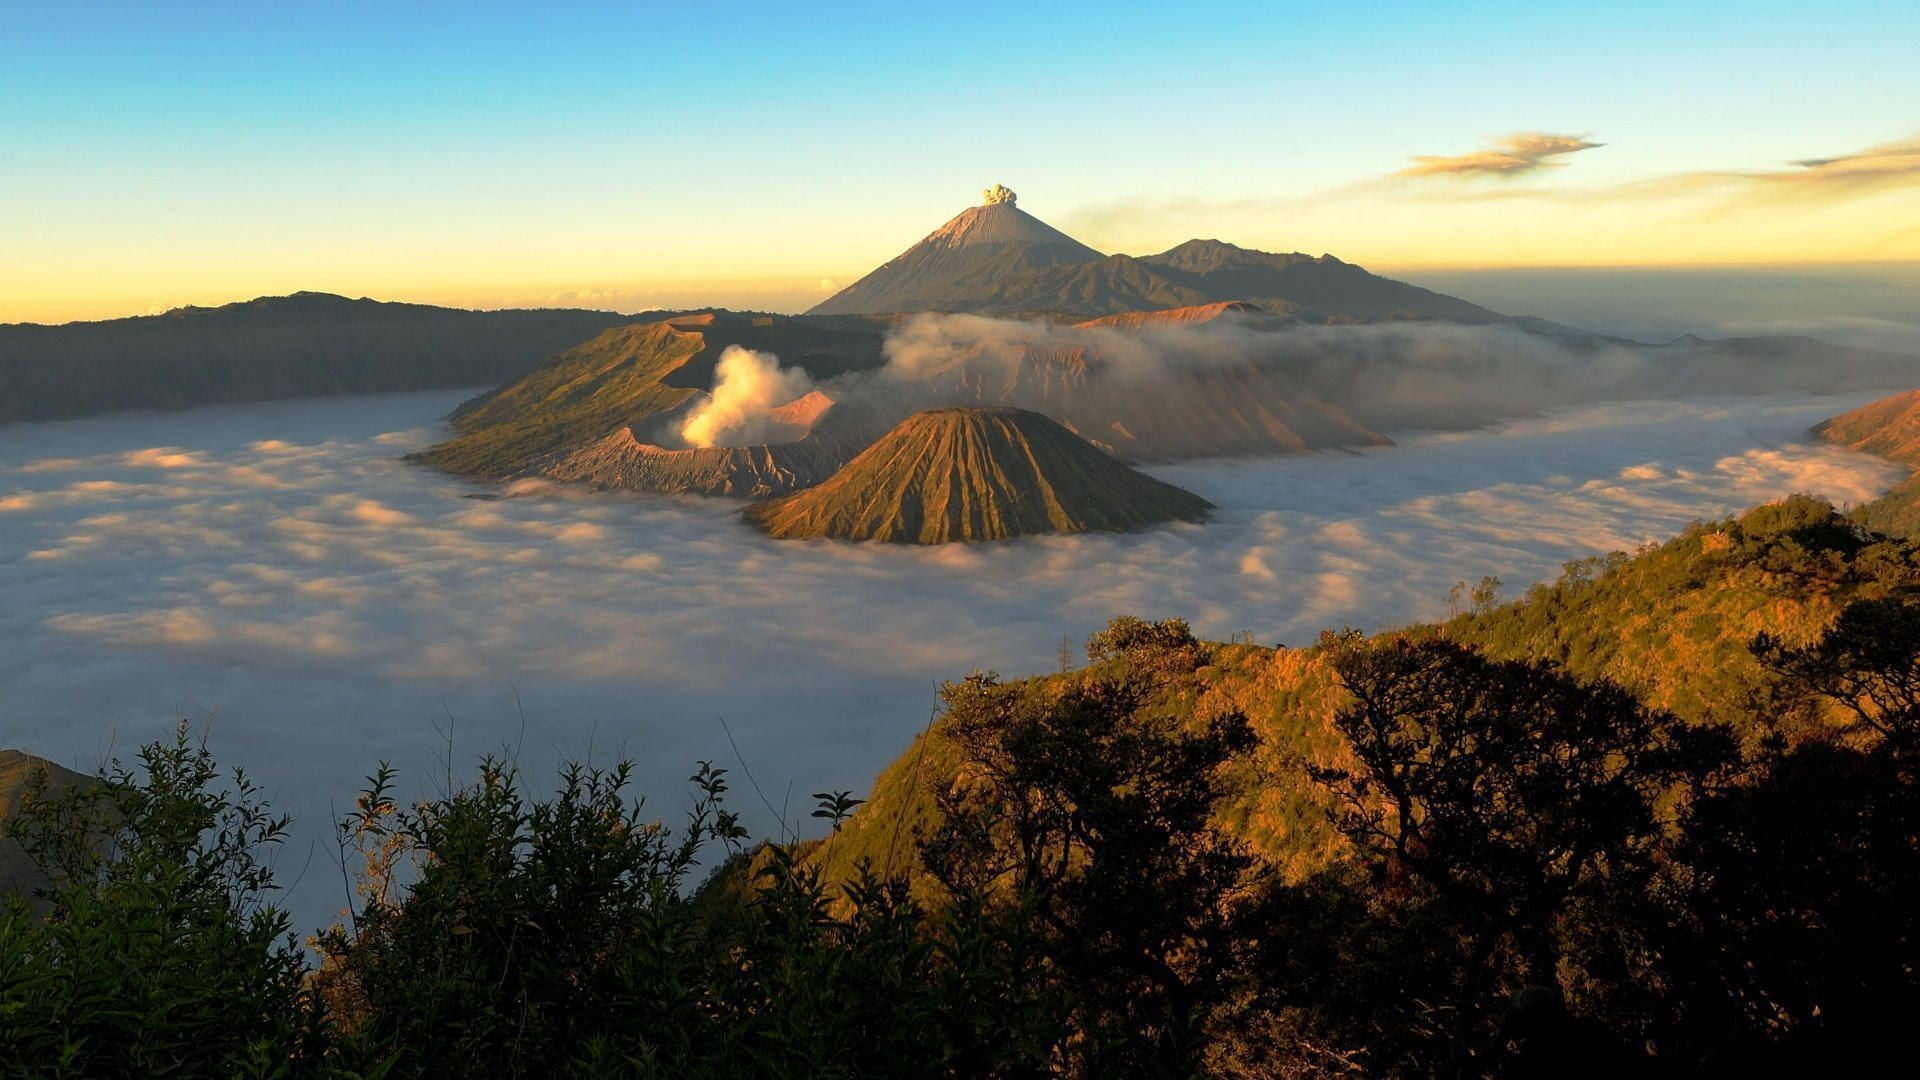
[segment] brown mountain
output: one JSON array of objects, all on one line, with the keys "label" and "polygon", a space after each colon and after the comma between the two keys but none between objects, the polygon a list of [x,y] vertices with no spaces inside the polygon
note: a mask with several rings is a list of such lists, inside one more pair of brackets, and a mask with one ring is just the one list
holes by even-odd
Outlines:
[{"label": "brown mountain", "polygon": [[38,774],[44,773],[49,795],[72,785],[94,782],[94,778],[64,768],[44,759],[13,749],[0,749],[0,903],[9,894],[25,895],[47,883],[45,876],[20,845],[6,834],[7,822],[19,809],[21,801]]},{"label": "brown mountain", "polygon": [[[783,470],[812,469],[795,460],[783,464],[748,455],[687,455],[665,460],[647,450],[666,452],[663,428],[711,386],[719,355],[730,345],[773,353],[819,379],[882,365],[882,325],[871,320],[741,315],[724,312],[707,312],[613,328],[556,356],[534,371],[463,404],[451,418],[457,437],[423,451],[415,459],[458,473],[491,480],[539,474],[609,486],[678,491],[752,493]],[[837,459],[841,462],[866,443],[860,442]],[[789,489],[776,482],[760,492]]]},{"label": "brown mountain", "polygon": [[[1822,440],[1880,456],[1920,471],[1920,389],[1884,398],[1822,422],[1813,431]],[[1897,536],[1920,536],[1920,472],[1914,475],[1878,499],[1860,508],[1856,516],[1870,528]]]},{"label": "brown mountain", "polygon": [[[856,375],[882,365],[884,321],[857,317],[736,315],[712,312],[614,328],[563,353],[532,373],[467,403],[452,417],[457,437],[418,454],[416,459],[465,475],[494,480],[533,476],[606,488],[760,497],[784,494],[818,483],[913,411],[944,406],[1003,406],[1040,411],[1128,461],[1161,461],[1210,456],[1255,456],[1334,446],[1380,445],[1389,441],[1339,409],[1303,392],[1275,365],[1172,364],[1150,383],[1125,376],[1097,347],[1025,348],[1014,353],[959,349],[917,369],[914,379],[860,384]],[[820,381],[855,374],[852,385],[826,381],[825,392],[786,404],[771,418],[779,435],[759,445],[687,448],[676,439],[674,426],[711,386],[719,354],[732,345],[769,352]],[[1135,317],[1110,327],[1125,334],[1164,325],[1200,325],[1231,317],[1239,326],[1285,325],[1244,305],[1222,304]]]},{"label": "brown mountain", "polygon": [[58,325],[0,324],[0,422],[65,419],[130,409],[177,409],[209,404],[299,397],[471,387],[517,378],[551,355],[633,317],[609,312],[574,310],[473,311],[304,292],[213,307],[183,307],[159,315]]},{"label": "brown mountain", "polygon": [[1271,311],[1316,322],[1337,321],[1341,318],[1374,321],[1399,318],[1436,319],[1464,323],[1485,323],[1507,320],[1504,315],[1460,299],[1374,274],[1330,255],[1311,256],[1301,253],[1277,254],[1242,248],[1219,240],[1196,239],[1140,260],[1165,278],[1214,300],[1245,300]]},{"label": "brown mountain", "polygon": [[1157,310],[1114,314],[1081,321],[1075,325],[1081,328],[1103,327],[1126,330],[1203,325],[1223,319],[1234,319],[1244,326],[1259,330],[1280,329],[1295,321],[1290,317],[1277,315],[1245,301],[1225,301],[1213,303]]},{"label": "brown mountain", "polygon": [[1194,240],[1151,256],[1103,255],[1017,208],[1013,193],[999,187],[987,191],[987,203],[965,211],[898,256],[811,310],[813,314],[889,314],[926,311],[1005,315],[1100,316],[1243,301],[1311,322],[1370,321],[1395,318],[1438,319],[1470,323],[1508,321],[1508,317],[1462,300],[1370,273],[1329,255],[1269,254],[1213,240]]},{"label": "brown mountain", "polygon": [[820,537],[924,544],[1005,539],[1028,534],[1126,530],[1174,520],[1197,520],[1211,507],[1204,499],[1128,468],[1044,415],[1013,408],[944,408],[914,414],[818,487],[748,507],[746,518],[778,539]]},{"label": "brown mountain", "polygon": [[808,314],[878,314],[932,310],[967,310],[942,305],[943,298],[989,294],[1006,278],[1039,269],[1103,261],[1103,255],[1019,209],[1012,193],[998,187],[986,191],[983,205],[968,208],[892,260],[814,308]]}]

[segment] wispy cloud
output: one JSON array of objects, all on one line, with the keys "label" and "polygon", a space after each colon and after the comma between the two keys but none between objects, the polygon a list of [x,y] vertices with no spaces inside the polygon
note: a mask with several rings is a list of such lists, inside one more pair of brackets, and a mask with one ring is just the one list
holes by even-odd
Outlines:
[{"label": "wispy cloud", "polygon": [[1843,198],[1920,182],[1920,135],[1880,144],[1852,153],[1798,160],[1785,169],[1694,173],[1668,178],[1677,185],[1734,185],[1765,194],[1817,198]]},{"label": "wispy cloud", "polygon": [[1871,176],[1893,174],[1909,174],[1920,172],[1920,135],[1912,138],[1882,144],[1851,154],[1825,158],[1806,159],[1793,163],[1809,171],[1797,175],[1844,176]]},{"label": "wispy cloud", "polygon": [[[1561,170],[1568,156],[1602,144],[1582,135],[1531,133],[1506,136],[1480,151],[1451,157],[1420,157],[1408,168],[1316,190],[1208,198],[1178,195],[1083,205],[1064,217],[1067,230],[1104,249],[1139,253],[1161,249],[1186,236],[1229,236],[1273,250],[1333,251],[1366,262],[1443,265],[1492,263],[1691,262],[1898,260],[1920,258],[1920,228],[1913,227],[1912,200],[1920,197],[1920,134],[1851,151],[1772,162],[1729,162],[1717,168],[1665,172],[1621,142],[1615,164],[1638,171],[1639,179],[1579,181]],[[1499,231],[1502,221],[1527,226]]]},{"label": "wispy cloud", "polygon": [[1499,137],[1488,148],[1452,156],[1415,156],[1414,164],[1398,171],[1395,175],[1400,177],[1483,176],[1513,177],[1567,164],[1551,159],[1604,146],[1583,136],[1538,132],[1522,132]]}]

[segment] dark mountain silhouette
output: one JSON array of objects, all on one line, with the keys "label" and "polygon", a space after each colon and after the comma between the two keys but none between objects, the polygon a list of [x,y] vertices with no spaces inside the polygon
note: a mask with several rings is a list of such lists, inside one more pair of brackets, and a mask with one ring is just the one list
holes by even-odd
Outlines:
[{"label": "dark mountain silhouette", "polygon": [[0,422],[73,418],[121,410],[183,408],[209,404],[327,395],[407,391],[478,386],[518,377],[550,355],[633,317],[609,312],[570,310],[473,311],[304,292],[207,308],[185,307],[159,315],[58,325],[0,324]]},{"label": "dark mountain silhouette", "polygon": [[1200,519],[1210,507],[1204,499],[1130,469],[1044,415],[1014,408],[945,408],[914,414],[818,487],[748,507],[747,519],[778,539],[816,537],[926,544],[1006,539],[1027,534],[1127,530],[1168,521]]}]

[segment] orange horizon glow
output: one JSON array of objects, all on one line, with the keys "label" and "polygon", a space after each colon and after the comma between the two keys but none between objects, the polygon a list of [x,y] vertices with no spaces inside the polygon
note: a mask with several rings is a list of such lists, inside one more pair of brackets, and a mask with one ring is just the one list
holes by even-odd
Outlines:
[{"label": "orange horizon glow", "polygon": [[[712,217],[606,219],[581,207],[546,230],[500,221],[389,220],[382,228],[281,225],[270,245],[248,230],[220,222],[189,247],[174,245],[164,229],[135,236],[83,231],[48,240],[35,259],[0,262],[0,322],[58,322],[114,318],[307,290],[468,308],[587,307],[627,312],[705,306],[803,311],[897,254],[966,206],[964,200],[927,198],[857,216],[848,208],[817,205],[774,228],[716,206]],[[1899,154],[1855,155],[1823,181],[1809,182],[1813,172],[1677,174],[1586,189],[1565,182],[1572,168],[1546,160],[1516,168],[1509,150],[1426,160],[1415,177],[1386,176],[1312,194],[1236,200],[1166,198],[1059,206],[1035,190],[1020,205],[1101,251],[1146,255],[1199,236],[1269,251],[1327,253],[1379,272],[1552,269],[1676,269],[1816,267],[1920,262],[1920,151]],[[1500,159],[1500,172],[1475,175],[1488,154]]]}]

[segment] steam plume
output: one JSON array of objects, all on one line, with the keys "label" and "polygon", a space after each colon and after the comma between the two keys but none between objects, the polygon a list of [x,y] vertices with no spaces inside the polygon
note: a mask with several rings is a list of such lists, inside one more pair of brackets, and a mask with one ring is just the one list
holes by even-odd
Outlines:
[{"label": "steam plume", "polygon": [[773,424],[769,414],[776,408],[810,392],[814,383],[803,369],[781,367],[776,356],[731,345],[721,354],[716,368],[714,385],[708,400],[687,417],[679,432],[688,446],[699,447],[752,445],[766,441]]}]

